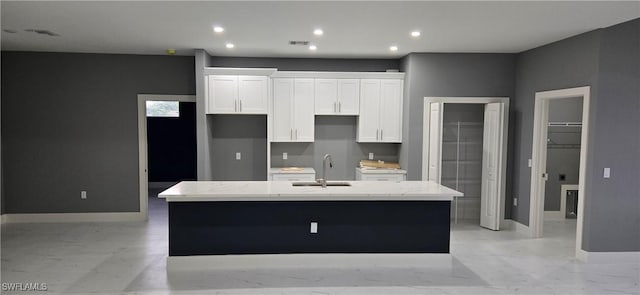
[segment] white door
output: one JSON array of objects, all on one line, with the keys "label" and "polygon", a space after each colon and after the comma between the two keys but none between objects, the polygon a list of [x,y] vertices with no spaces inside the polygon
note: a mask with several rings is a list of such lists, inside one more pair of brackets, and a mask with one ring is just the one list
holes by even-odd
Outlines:
[{"label": "white door", "polygon": [[437,102],[430,104],[429,129],[428,171],[428,180],[440,183],[441,159],[442,135],[443,109],[443,103]]},{"label": "white door", "polygon": [[238,112],[254,114],[267,114],[267,94],[268,90],[267,83],[267,77],[261,76],[238,76]]},{"label": "white door", "polygon": [[293,108],[293,140],[301,142],[314,142],[314,137],[315,120],[314,113],[314,79],[295,79],[294,83]]},{"label": "white door", "polygon": [[209,88],[208,95],[208,104],[209,108],[208,113],[224,114],[225,113],[235,113],[237,109],[238,83],[237,76],[218,76],[210,75],[208,84]]},{"label": "white door", "polygon": [[402,120],[401,116],[402,112],[402,89],[403,87],[402,80],[382,80],[381,85],[380,110],[380,133],[379,138],[381,142],[402,142]]},{"label": "white door", "polygon": [[503,125],[503,109],[504,107],[502,103],[489,103],[485,105],[483,140],[482,174],[481,191],[481,209],[480,226],[494,230],[499,230],[500,218],[501,218],[500,205],[501,184],[499,170],[501,166],[502,148],[503,134],[504,130]]},{"label": "white door", "polygon": [[322,115],[332,115],[337,113],[337,99],[338,87],[336,79],[315,79],[315,114]]},{"label": "white door", "polygon": [[360,114],[358,117],[358,129],[357,142],[378,142],[380,129],[379,126],[380,102],[380,79],[362,79],[360,83],[361,90],[360,105]]},{"label": "white door", "polygon": [[359,113],[360,84],[360,79],[338,79],[337,86],[337,107],[339,114],[344,115],[358,115]]},{"label": "white door", "polygon": [[293,123],[292,118],[294,87],[293,79],[278,78],[273,80],[273,141],[278,142],[287,142],[293,140]]}]

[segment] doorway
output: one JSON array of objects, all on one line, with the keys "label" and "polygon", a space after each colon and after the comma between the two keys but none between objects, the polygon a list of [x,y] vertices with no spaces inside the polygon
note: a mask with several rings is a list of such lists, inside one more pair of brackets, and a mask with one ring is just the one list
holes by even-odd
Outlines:
[{"label": "doorway", "polygon": [[[550,127],[550,123],[554,125],[559,122],[550,121],[550,103],[568,99],[581,99],[582,103],[581,111],[579,155],[578,188],[579,200],[577,200],[576,243],[576,254],[578,258],[584,259],[586,253],[582,249],[582,231],[584,215],[584,205],[587,194],[585,188],[587,144],[588,140],[590,86],[538,92],[535,96],[535,109],[534,114],[531,179],[530,208],[530,215],[529,226],[532,238],[543,237],[545,198],[546,187],[549,176],[547,168],[549,140],[549,130],[554,130],[555,126]],[[578,125],[578,122],[565,122],[565,125],[570,124]]]},{"label": "doorway", "polygon": [[[153,208],[150,208],[149,198],[150,194],[156,194],[165,188],[181,180],[195,179],[195,150],[196,146],[195,137],[195,96],[179,95],[153,95],[139,94],[138,99],[139,154],[140,208],[147,220],[151,209],[156,209],[164,203],[155,202]],[[185,134],[185,129],[191,129]],[[152,201],[162,201],[154,199]]]},{"label": "doorway", "polygon": [[506,180],[506,153],[509,99],[502,97],[498,98],[480,97],[425,97],[423,129],[423,179],[436,182],[465,193],[464,197],[454,199],[452,213],[455,223],[459,217],[477,220],[481,226],[493,230],[499,230],[504,220]]}]

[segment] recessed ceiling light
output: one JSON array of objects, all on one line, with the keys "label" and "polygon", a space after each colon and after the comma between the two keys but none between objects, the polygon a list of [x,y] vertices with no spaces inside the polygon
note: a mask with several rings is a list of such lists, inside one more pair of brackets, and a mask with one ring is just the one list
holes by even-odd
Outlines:
[{"label": "recessed ceiling light", "polygon": [[214,26],[213,30],[215,31],[213,32],[220,33],[224,32],[224,28],[219,26]]},{"label": "recessed ceiling light", "polygon": [[313,33],[315,33],[313,34],[319,36],[323,35],[323,30],[321,29],[315,29]]},{"label": "recessed ceiling light", "polygon": [[226,45],[226,49],[227,48],[231,49],[235,47],[236,46],[232,43],[227,43]]},{"label": "recessed ceiling light", "polygon": [[309,47],[309,51],[310,50],[314,51],[317,50],[317,46],[315,45],[310,45]]},{"label": "recessed ceiling light", "polygon": [[397,51],[398,49],[398,47],[396,46],[390,46],[389,50],[392,51]]},{"label": "recessed ceiling light", "polygon": [[419,31],[412,31],[411,34],[411,36],[415,37],[419,37],[421,34],[421,32]]}]

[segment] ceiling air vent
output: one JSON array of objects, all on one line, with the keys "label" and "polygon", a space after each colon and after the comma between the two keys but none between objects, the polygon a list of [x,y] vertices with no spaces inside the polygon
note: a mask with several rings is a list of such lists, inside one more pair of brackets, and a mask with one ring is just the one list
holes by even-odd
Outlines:
[{"label": "ceiling air vent", "polygon": [[289,45],[300,46],[307,46],[311,43],[308,41],[289,41]]},{"label": "ceiling air vent", "polygon": [[43,35],[54,36],[60,36],[60,35],[54,32],[48,30],[40,29],[25,29],[26,32],[32,32]]}]

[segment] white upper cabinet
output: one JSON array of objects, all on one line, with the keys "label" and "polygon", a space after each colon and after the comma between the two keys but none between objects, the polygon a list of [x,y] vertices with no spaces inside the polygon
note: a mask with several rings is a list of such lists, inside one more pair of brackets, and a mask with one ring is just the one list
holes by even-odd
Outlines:
[{"label": "white upper cabinet", "polygon": [[359,115],[360,80],[358,79],[315,79],[315,115]]},{"label": "white upper cabinet", "polygon": [[314,79],[282,78],[274,78],[273,83],[273,142],[314,142],[314,124],[315,120],[314,115]]},{"label": "white upper cabinet", "polygon": [[360,110],[358,126],[357,142],[381,142],[398,143],[402,141],[402,105],[403,81],[398,79],[362,79],[360,82]]},{"label": "white upper cabinet", "polygon": [[247,114],[267,114],[268,108],[267,104],[268,90],[267,77],[263,76],[242,76],[220,75],[209,75],[207,82],[207,101],[208,103],[207,114],[236,114],[240,113]]}]

